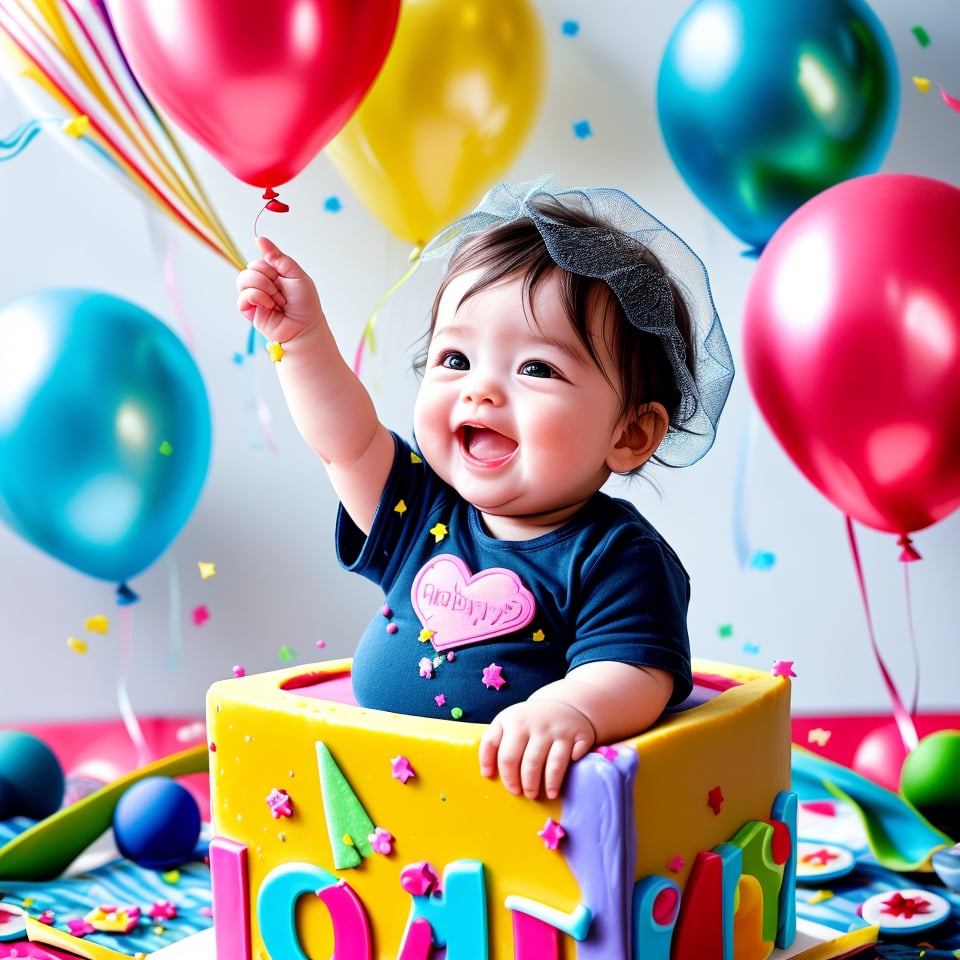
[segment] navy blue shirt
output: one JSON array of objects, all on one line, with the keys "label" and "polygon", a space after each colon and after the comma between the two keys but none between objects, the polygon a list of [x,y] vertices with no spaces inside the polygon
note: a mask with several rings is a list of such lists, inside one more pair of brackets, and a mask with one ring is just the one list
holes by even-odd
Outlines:
[{"label": "navy blue shirt", "polygon": [[395,460],[369,534],[366,538],[341,507],[338,517],[336,540],[340,564],[382,586],[386,602],[363,633],[352,663],[354,695],[361,706],[408,714],[449,719],[455,707],[467,721],[489,722],[497,713],[582,664],[598,661],[615,661],[663,669],[675,676],[671,704],[680,703],[693,689],[686,619],[690,579],[673,550],[631,503],[598,493],[561,528],[529,541],[498,540],[485,532],[479,512],[439,478],[406,442],[397,436]]}]

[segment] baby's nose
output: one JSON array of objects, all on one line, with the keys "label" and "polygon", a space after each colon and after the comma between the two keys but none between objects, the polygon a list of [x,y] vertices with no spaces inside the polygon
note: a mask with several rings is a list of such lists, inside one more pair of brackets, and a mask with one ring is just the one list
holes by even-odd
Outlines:
[{"label": "baby's nose", "polygon": [[497,377],[487,372],[481,371],[471,371],[469,376],[464,380],[461,395],[464,402],[476,405],[490,404],[499,405],[503,403],[504,391]]}]

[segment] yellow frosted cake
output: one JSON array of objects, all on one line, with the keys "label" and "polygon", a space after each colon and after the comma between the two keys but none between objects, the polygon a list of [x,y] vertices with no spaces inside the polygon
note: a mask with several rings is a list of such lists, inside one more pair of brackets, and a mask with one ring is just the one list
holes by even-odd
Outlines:
[{"label": "yellow frosted cake", "polygon": [[478,747],[483,725],[404,716],[356,707],[351,697],[348,659],[217,682],[207,696],[214,840],[210,850],[218,960],[430,960],[732,960],[763,960],[777,947],[790,946],[795,928],[796,797],[790,793],[789,679],[721,663],[694,661],[695,692],[685,704],[640,736],[596,750],[571,766],[560,799],[534,801],[513,795],[479,774]]}]

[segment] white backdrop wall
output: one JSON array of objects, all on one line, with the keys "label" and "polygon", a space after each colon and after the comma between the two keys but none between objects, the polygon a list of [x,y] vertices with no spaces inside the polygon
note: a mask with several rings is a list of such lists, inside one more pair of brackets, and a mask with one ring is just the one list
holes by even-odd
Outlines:
[{"label": "white backdrop wall", "polygon": [[[279,668],[282,645],[295,651],[298,663],[351,654],[357,635],[379,605],[376,588],[338,568],[331,543],[336,505],[321,466],[293,429],[265,354],[252,363],[257,386],[267,412],[269,444],[260,443],[235,355],[246,350],[247,326],[234,309],[234,270],[130,192],[46,135],[17,159],[0,165],[3,211],[0,305],[39,288],[79,285],[133,300],[159,316],[191,344],[212,404],[214,436],[210,474],[191,519],[166,553],[131,584],[142,599],[127,610],[127,636],[111,585],[64,566],[0,525],[0,723],[117,717],[119,684],[125,684],[137,715],[200,715],[207,686],[241,664],[249,672]],[[691,469],[651,471],[654,483],[613,484],[612,491],[633,499],[674,544],[692,575],[691,641],[696,655],[768,669],[775,659],[795,660],[795,713],[888,712],[891,704],[873,655],[842,516],[794,467],[757,414],[741,368],[711,454]],[[706,263],[736,361],[742,357],[741,312],[755,262],[741,255],[744,246],[690,192],[673,166],[660,134],[655,107],[656,76],[663,52],[686,2],[537,0],[549,53],[547,95],[533,132],[506,176],[521,180],[553,172],[564,186],[611,185],[623,188],[684,236]],[[923,561],[909,566],[909,599],[894,537],[857,527],[878,643],[906,699],[919,667],[919,705],[925,711],[957,708],[960,516],[954,515],[915,535]],[[366,211],[322,153],[282,191],[291,213],[265,216],[259,226],[313,271],[341,349],[351,354],[376,300],[404,273],[409,249]],[[933,92],[923,97],[910,79],[921,74],[960,94],[960,20],[954,0],[873,0],[896,50],[902,95],[897,130],[882,170],[917,173],[959,184],[960,120]],[[385,422],[407,432],[416,382],[410,371],[411,345],[422,331],[434,278],[418,275],[380,312],[378,348],[363,370]],[[180,137],[213,204],[246,257],[252,257],[260,191],[236,180],[184,136]],[[735,547],[736,503],[744,505],[738,530],[775,560],[770,570],[740,567]],[[11,86],[0,87],[0,133],[35,115]],[[100,613],[112,619],[106,637],[84,631],[84,621]],[[88,640],[89,652],[79,656],[65,642],[72,635]],[[923,49],[910,31],[923,24],[933,42]],[[593,136],[575,138],[571,124],[588,119]],[[571,18],[581,26],[576,37],[565,36],[561,24]],[[216,563],[216,576],[200,578],[199,561]],[[197,627],[191,612],[202,603],[210,618]],[[330,195],[343,203],[338,214],[323,211]],[[744,457],[743,443],[755,428],[753,450]],[[164,282],[166,260],[172,262],[173,287]]]}]

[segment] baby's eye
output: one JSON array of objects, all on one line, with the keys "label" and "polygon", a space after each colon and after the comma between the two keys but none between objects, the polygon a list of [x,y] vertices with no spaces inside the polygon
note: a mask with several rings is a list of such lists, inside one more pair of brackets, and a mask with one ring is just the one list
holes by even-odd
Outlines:
[{"label": "baby's eye", "polygon": [[530,361],[523,364],[520,369],[521,375],[542,378],[551,378],[555,372],[551,366],[545,362],[541,361]]},{"label": "baby's eye", "polygon": [[447,368],[459,371],[464,371],[470,369],[469,361],[464,354],[454,351],[443,354],[440,358],[440,365]]}]

